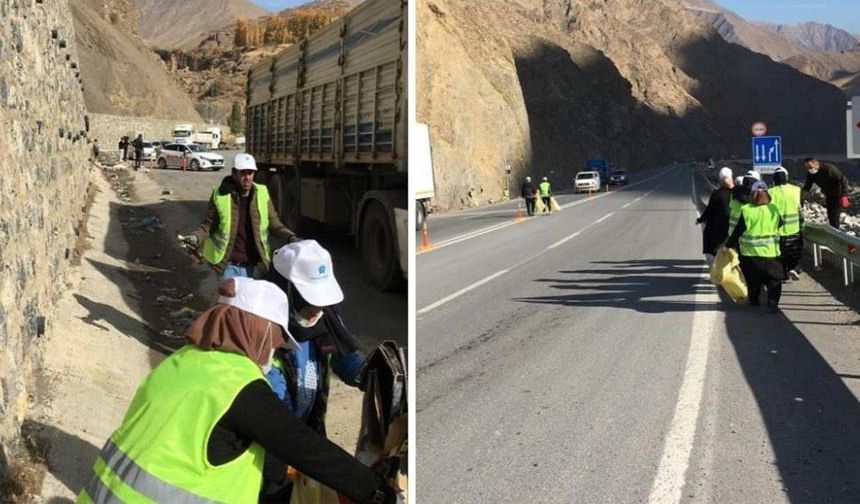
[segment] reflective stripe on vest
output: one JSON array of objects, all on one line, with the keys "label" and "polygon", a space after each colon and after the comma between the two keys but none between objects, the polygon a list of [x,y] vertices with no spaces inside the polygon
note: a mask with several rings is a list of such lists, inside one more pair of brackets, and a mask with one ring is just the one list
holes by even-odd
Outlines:
[{"label": "reflective stripe on vest", "polygon": [[766,205],[745,205],[741,211],[746,228],[739,241],[741,255],[750,257],[774,258],[780,256],[778,228],[779,220],[779,211],[775,204]]},{"label": "reflective stripe on vest", "polygon": [[119,429],[112,434],[93,467],[94,477],[79,497],[79,502],[109,503],[120,502],[165,502],[187,504],[199,504],[217,502],[256,502],[262,484],[263,448],[255,442],[233,460],[217,466],[211,465],[206,455],[209,438],[216,424],[229,409],[239,392],[251,382],[264,378],[260,368],[244,355],[214,350],[205,351],[192,346],[185,346],[160,363],[141,384]]},{"label": "reflective stripe on vest", "polygon": [[[231,194],[221,195],[218,187],[213,189],[212,198],[219,217],[219,226],[203,243],[203,256],[210,264],[220,264],[225,257],[232,233],[232,206],[233,202]],[[261,184],[254,183],[254,193],[260,218],[260,226],[259,233],[262,249],[261,254],[267,262],[272,258],[269,244],[269,219],[268,208],[270,197],[267,187]]]},{"label": "reflective stripe on vest", "polygon": [[[99,456],[105,467],[115,474],[124,484],[130,487],[140,494],[158,502],[166,502],[182,504],[214,504],[216,501],[203,498],[161,480],[142,469],[124,453],[109,439]],[[86,492],[95,504],[108,504],[122,502],[102,480],[99,476],[94,476],[87,487]]]}]

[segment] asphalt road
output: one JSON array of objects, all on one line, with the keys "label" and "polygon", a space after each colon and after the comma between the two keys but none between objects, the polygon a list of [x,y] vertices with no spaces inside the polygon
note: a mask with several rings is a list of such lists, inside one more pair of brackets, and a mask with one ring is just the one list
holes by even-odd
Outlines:
[{"label": "asphalt road", "polygon": [[[407,346],[407,298],[405,293],[383,293],[378,291],[366,281],[363,275],[360,255],[354,247],[351,238],[331,239],[320,242],[332,253],[336,277],[345,293],[345,300],[342,306],[346,322],[356,336],[364,350],[368,350],[384,340],[391,339],[403,346]],[[233,158],[238,151],[217,151],[225,158],[225,169],[220,171],[183,172],[176,169],[161,170],[155,169],[145,174],[139,174],[150,178],[159,190],[170,191],[165,197],[166,201],[153,206],[153,210],[158,213],[168,233],[191,231],[204,217],[207,202],[213,187],[230,174]],[[216,288],[216,274],[204,274],[198,291],[214,293]],[[196,266],[195,270],[204,272],[209,268],[205,266]],[[157,199],[160,194],[150,194],[148,199]]]},{"label": "asphalt road", "polygon": [[706,281],[689,166],[674,166],[638,174],[635,186],[595,198],[560,196],[564,211],[515,222],[505,205],[432,218],[429,232],[436,248],[417,256],[417,489],[419,502],[597,502],[860,502],[860,383],[860,343],[857,316],[809,279],[788,285],[779,316],[731,304]]}]

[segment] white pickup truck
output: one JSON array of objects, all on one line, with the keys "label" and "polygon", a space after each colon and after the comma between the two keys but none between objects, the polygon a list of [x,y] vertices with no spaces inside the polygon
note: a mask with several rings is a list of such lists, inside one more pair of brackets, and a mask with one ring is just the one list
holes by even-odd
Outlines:
[{"label": "white pickup truck", "polygon": [[600,177],[600,173],[596,171],[585,171],[577,174],[574,183],[574,188],[576,193],[592,191],[599,191],[601,182]]}]

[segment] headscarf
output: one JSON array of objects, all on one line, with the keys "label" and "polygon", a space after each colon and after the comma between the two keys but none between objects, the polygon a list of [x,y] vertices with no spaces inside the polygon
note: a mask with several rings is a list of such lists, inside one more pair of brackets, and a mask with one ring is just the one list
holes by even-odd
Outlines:
[{"label": "headscarf", "polygon": [[[219,303],[199,316],[185,334],[187,342],[204,350],[218,350],[245,355],[261,367],[269,364],[273,349],[287,346],[281,326],[262,317],[230,305]],[[226,281],[219,289],[221,296],[230,296],[235,284]]]}]

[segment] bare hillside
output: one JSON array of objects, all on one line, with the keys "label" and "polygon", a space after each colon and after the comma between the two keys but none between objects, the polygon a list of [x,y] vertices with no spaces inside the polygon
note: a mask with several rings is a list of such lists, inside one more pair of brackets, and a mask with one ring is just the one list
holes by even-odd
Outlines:
[{"label": "bare hillside", "polygon": [[765,23],[752,23],[755,25],[777,33],[811,51],[854,51],[860,49],[860,40],[848,32],[831,25],[812,22],[806,22],[795,25],[788,25]]},{"label": "bare hillside", "polygon": [[772,130],[783,135],[787,151],[838,151],[844,136],[844,97],[836,88],[736,44],[728,44],[709,25],[672,0],[607,0],[597,5],[587,0],[525,0],[501,3],[489,0],[430,0],[418,4],[418,71],[417,88],[419,120],[431,125],[437,186],[437,204],[444,209],[465,205],[465,194],[473,188],[483,201],[500,199],[504,183],[503,169],[507,161],[514,166],[515,181],[527,174],[542,176],[554,172],[555,183],[565,187],[590,156],[603,156],[620,165],[633,168],[701,155],[746,155],[751,121],[765,119]]},{"label": "bare hillside", "polygon": [[265,10],[246,0],[133,0],[141,13],[139,28],[141,38],[151,47],[161,49],[193,49],[212,31],[233,23],[240,18],[256,18],[268,14]]},{"label": "bare hillside", "polygon": [[80,70],[84,86],[84,95],[88,111],[108,114],[180,119],[201,121],[188,95],[177,86],[168,75],[156,55],[146,48],[136,33],[137,12],[130,0],[112,0],[108,3],[97,0],[71,0],[70,4],[79,46]]}]

